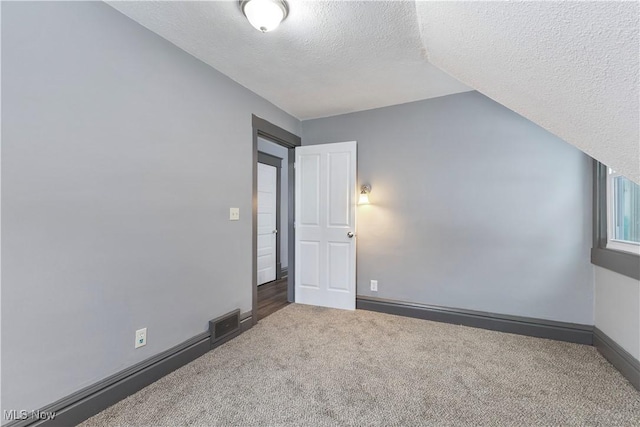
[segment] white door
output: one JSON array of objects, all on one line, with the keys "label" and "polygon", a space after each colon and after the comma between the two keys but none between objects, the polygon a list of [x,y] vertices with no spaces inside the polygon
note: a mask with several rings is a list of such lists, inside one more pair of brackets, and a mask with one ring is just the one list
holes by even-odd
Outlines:
[{"label": "white door", "polygon": [[266,164],[258,163],[258,202],[257,225],[258,232],[257,243],[257,284],[260,285],[272,281],[276,279],[276,239],[277,227],[276,223],[277,179],[277,168]]},{"label": "white door", "polygon": [[296,147],[295,179],[295,302],[305,304],[355,310],[356,248],[355,230],[356,186],[356,142],[337,143]]}]

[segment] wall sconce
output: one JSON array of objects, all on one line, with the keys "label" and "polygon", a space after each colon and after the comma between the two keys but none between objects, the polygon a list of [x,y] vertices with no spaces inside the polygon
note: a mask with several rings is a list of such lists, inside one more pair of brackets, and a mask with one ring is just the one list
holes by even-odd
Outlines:
[{"label": "wall sconce", "polygon": [[241,10],[252,26],[263,33],[271,31],[278,27],[281,22],[287,17],[289,10],[288,5],[285,0],[239,0]]},{"label": "wall sconce", "polygon": [[361,187],[361,190],[359,198],[358,204],[362,205],[363,204],[369,204],[369,194],[371,191],[371,186],[367,184]]}]

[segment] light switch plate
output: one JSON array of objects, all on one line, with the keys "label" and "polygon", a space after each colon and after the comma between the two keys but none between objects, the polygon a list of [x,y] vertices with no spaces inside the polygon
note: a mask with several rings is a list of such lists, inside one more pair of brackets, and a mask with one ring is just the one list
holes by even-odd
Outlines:
[{"label": "light switch plate", "polygon": [[229,220],[234,221],[235,221],[239,220],[239,208],[230,208],[229,215]]}]

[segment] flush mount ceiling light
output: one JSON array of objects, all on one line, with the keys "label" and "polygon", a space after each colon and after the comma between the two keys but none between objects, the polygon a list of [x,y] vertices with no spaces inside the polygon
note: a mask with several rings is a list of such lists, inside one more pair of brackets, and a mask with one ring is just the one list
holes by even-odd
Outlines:
[{"label": "flush mount ceiling light", "polygon": [[239,0],[240,6],[243,13],[253,27],[264,33],[274,30],[288,16],[288,4],[283,0]]}]

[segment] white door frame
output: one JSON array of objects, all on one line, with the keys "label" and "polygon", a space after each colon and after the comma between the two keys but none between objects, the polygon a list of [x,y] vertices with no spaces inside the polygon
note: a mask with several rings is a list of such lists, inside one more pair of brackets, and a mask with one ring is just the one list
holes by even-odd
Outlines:
[{"label": "white door frame", "polygon": [[259,117],[252,115],[252,201],[252,278],[251,282],[252,292],[252,309],[250,314],[242,313],[241,321],[250,316],[252,325],[257,324],[257,215],[257,175],[258,153],[258,136],[265,138],[288,149],[288,230],[288,299],[291,303],[295,300],[294,289],[295,265],[295,252],[294,248],[295,230],[293,225],[295,217],[295,174],[293,165],[295,160],[294,148],[301,145],[301,138]]}]

